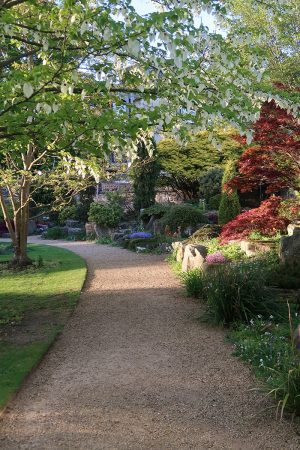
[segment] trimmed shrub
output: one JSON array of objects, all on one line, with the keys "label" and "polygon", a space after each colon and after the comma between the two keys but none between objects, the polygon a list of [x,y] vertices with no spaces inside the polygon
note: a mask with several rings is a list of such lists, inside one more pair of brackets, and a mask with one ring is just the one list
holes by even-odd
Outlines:
[{"label": "trimmed shrub", "polygon": [[140,215],[141,219],[148,220],[153,216],[157,219],[161,218],[168,210],[172,206],[168,205],[156,204],[154,205],[144,209],[141,213]]},{"label": "trimmed shrub", "polygon": [[67,219],[69,219],[78,220],[77,209],[76,205],[69,205],[71,206],[66,206],[59,214],[58,219],[60,224],[64,224]]},{"label": "trimmed shrub", "polygon": [[116,227],[119,223],[121,219],[123,211],[121,206],[119,204],[115,203],[102,204],[93,202],[90,206],[89,215],[88,217],[90,222],[95,222],[99,226],[111,228]]},{"label": "trimmed shrub", "polygon": [[42,235],[44,239],[51,239],[56,240],[61,239],[65,239],[68,237],[68,233],[66,229],[59,227],[54,227],[50,228]]},{"label": "trimmed shrub", "polygon": [[198,209],[188,205],[175,205],[168,209],[168,210],[164,215],[161,220],[162,226],[169,226],[170,230],[174,232],[177,231],[178,227],[181,227],[182,231],[189,226],[195,226],[201,222],[202,218],[202,213]]}]

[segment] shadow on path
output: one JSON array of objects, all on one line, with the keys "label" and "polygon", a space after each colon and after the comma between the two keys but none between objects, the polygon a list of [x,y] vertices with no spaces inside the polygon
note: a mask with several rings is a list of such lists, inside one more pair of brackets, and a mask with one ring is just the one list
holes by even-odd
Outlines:
[{"label": "shadow on path", "polygon": [[72,250],[86,258],[89,269],[88,280],[77,309],[60,337],[36,372],[32,374],[17,397],[12,403],[0,426],[0,447],[5,450],[28,449],[146,449],[169,450],[204,449],[297,449],[300,445],[299,439],[286,422],[276,423],[273,413],[265,410],[272,405],[258,393],[249,389],[254,386],[249,370],[231,355],[231,346],[225,343],[223,331],[199,323],[200,305],[183,297],[181,287],[161,257],[153,255],[139,255],[117,248],[86,243],[54,242],[54,244]]}]

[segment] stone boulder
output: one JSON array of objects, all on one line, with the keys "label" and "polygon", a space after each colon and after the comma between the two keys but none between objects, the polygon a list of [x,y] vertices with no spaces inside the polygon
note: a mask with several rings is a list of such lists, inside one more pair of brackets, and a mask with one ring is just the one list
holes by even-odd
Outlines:
[{"label": "stone boulder", "polygon": [[203,266],[205,263],[205,259],[207,255],[208,252],[206,247],[202,245],[186,245],[184,249],[184,255],[182,263],[182,271],[185,272],[198,268],[203,270]]},{"label": "stone boulder", "polygon": [[176,261],[181,263],[183,261],[184,253],[184,252],[186,245],[184,242],[178,241],[172,243],[172,247],[176,254]]},{"label": "stone boulder", "polygon": [[295,222],[297,223],[293,223],[289,224],[287,228],[288,236],[292,236],[295,232],[298,233],[300,232],[300,222]]},{"label": "stone boulder", "polygon": [[251,257],[257,255],[258,253],[262,253],[267,252],[276,248],[276,243],[271,242],[256,241],[252,241],[242,240],[240,243],[241,250],[245,252],[246,256]]},{"label": "stone boulder", "polygon": [[280,258],[283,263],[289,263],[300,262],[300,229],[295,228],[292,235],[290,236],[284,236],[281,238],[280,245],[279,254]]}]

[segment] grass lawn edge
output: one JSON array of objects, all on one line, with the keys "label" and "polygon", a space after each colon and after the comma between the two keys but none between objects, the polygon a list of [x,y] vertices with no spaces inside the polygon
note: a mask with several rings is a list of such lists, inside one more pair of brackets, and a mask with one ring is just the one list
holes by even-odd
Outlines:
[{"label": "grass lawn edge", "polygon": [[[77,308],[80,298],[82,292],[84,288],[87,279],[88,271],[87,261],[83,258],[77,253],[69,249],[67,249],[57,246],[48,244],[41,243],[43,244],[31,244],[32,246],[39,245],[46,247],[62,250],[67,253],[70,253],[76,255],[76,257],[80,259],[84,267],[84,271],[82,277],[80,289],[77,294],[74,302],[74,306],[69,308],[68,314],[62,325],[59,327],[54,328],[45,341],[40,343],[40,349],[37,353],[36,357],[29,366],[24,375],[14,390],[9,396],[6,401],[2,406],[0,403],[0,419],[2,418],[11,403],[15,398],[23,387],[31,375],[38,369],[40,365],[43,361],[45,357],[54,345],[62,333],[66,325],[74,313]],[[4,242],[0,240],[0,244]]]}]

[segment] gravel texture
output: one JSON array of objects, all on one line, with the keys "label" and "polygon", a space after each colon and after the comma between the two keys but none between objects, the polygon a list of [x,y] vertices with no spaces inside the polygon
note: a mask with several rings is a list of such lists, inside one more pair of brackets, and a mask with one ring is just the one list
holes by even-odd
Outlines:
[{"label": "gravel texture", "polygon": [[147,450],[206,449],[285,449],[300,449],[300,439],[288,422],[275,420],[274,412],[266,409],[274,405],[256,391],[250,390],[255,384],[248,368],[231,355],[232,347],[224,341],[224,331],[199,323],[199,305],[183,297],[182,289],[161,256],[136,254],[122,249],[88,243],[63,243],[46,242],[68,248],[84,257],[88,263],[88,278],[77,309],[67,324],[64,331],[37,369],[30,376],[3,416],[0,426],[0,448],[4,450],[31,449]]}]

